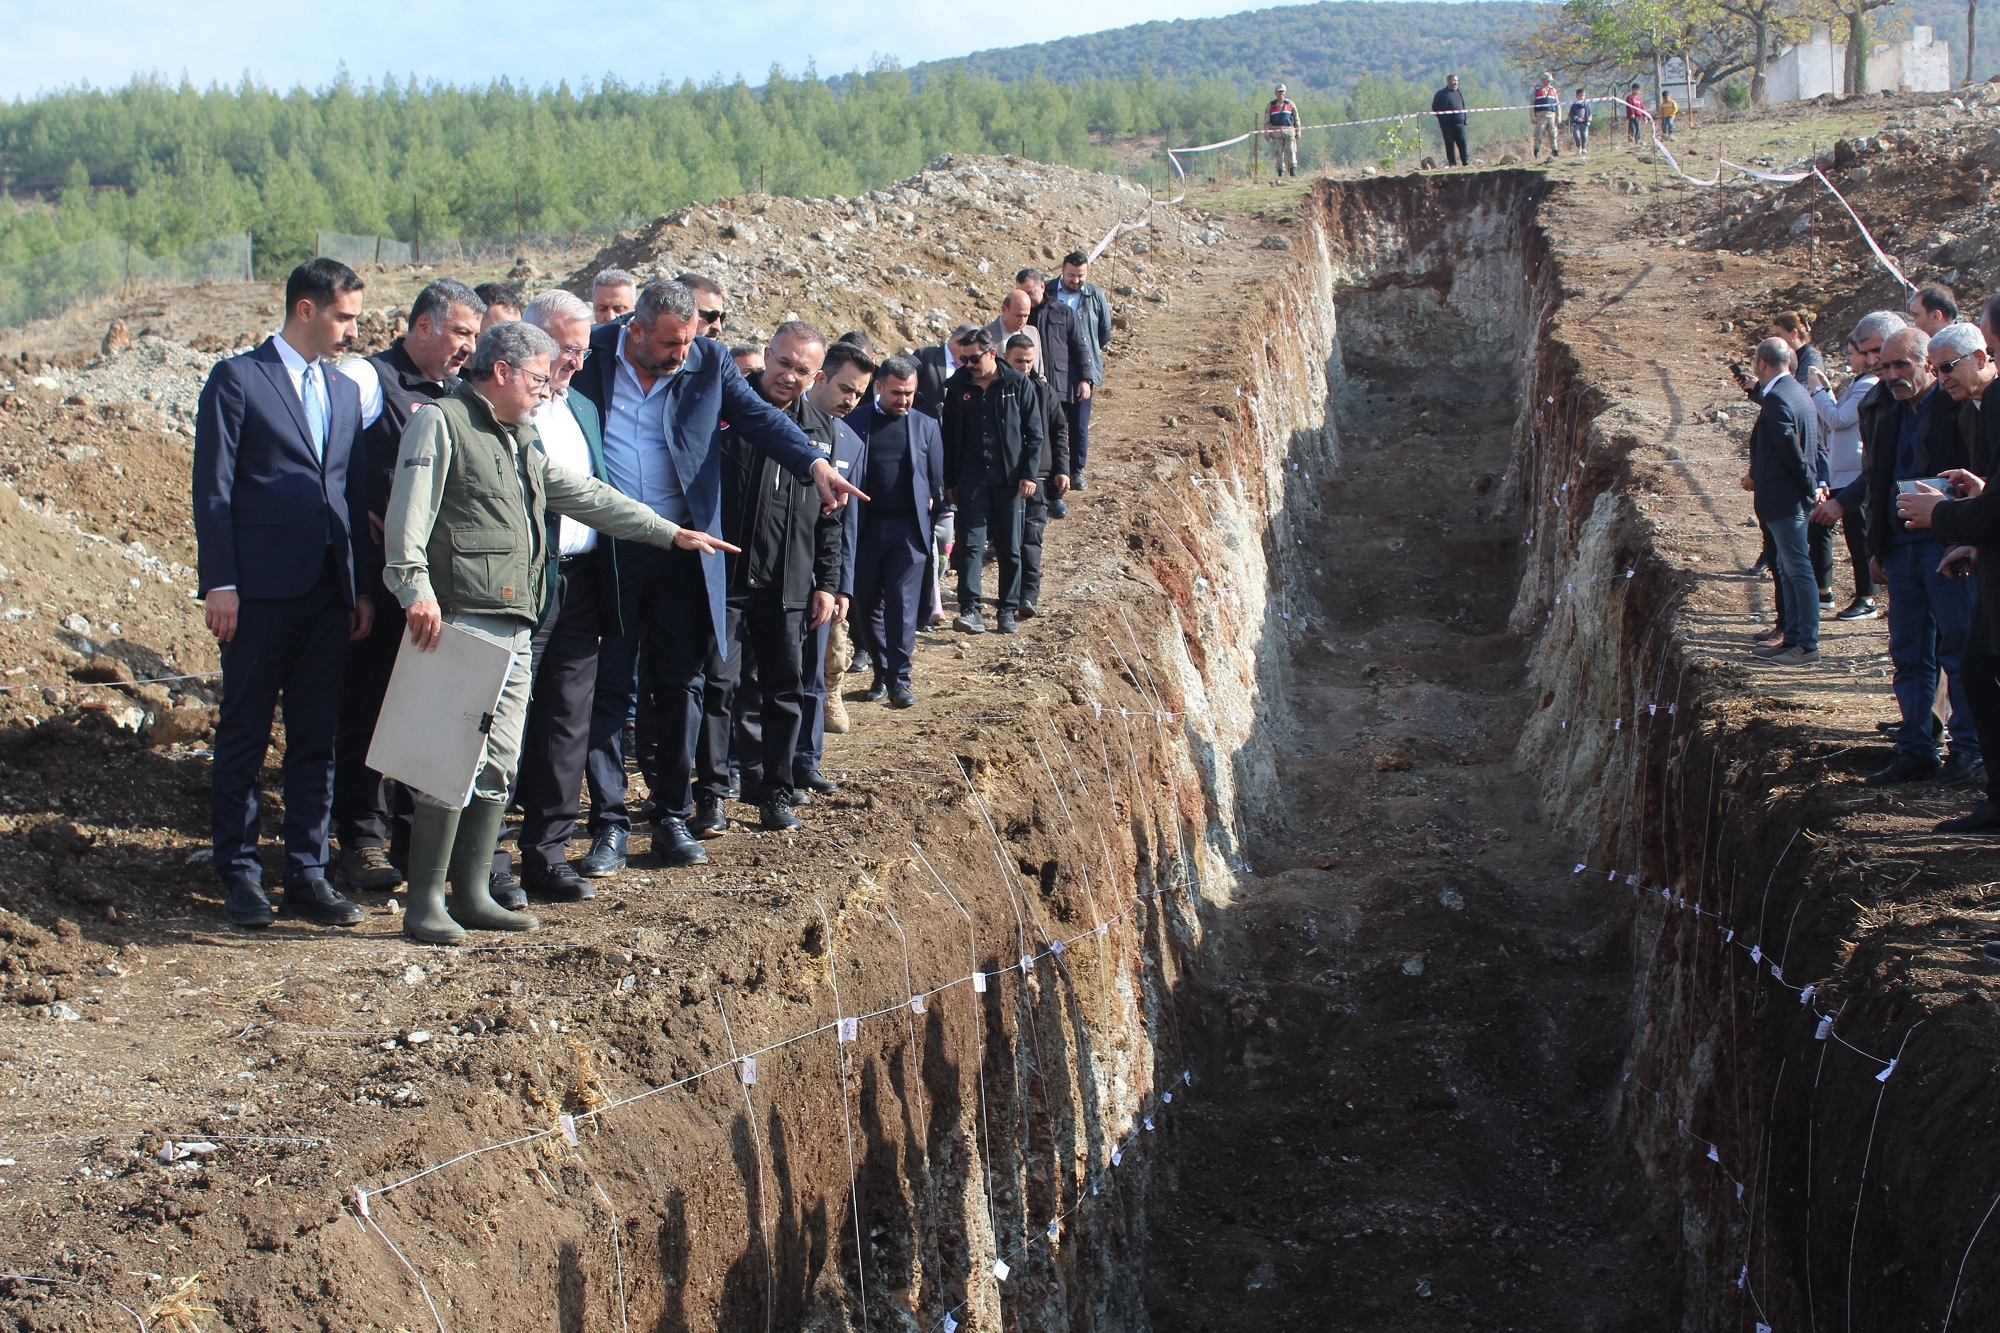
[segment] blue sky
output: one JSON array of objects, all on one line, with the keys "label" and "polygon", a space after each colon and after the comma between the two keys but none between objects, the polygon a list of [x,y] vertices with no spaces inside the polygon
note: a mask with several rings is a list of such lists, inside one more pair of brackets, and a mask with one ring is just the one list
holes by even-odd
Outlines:
[{"label": "blue sky", "polygon": [[459,0],[326,0],[310,5],[288,0],[74,0],[0,0],[0,24],[8,57],[0,62],[0,97],[11,99],[80,83],[115,87],[139,72],[233,84],[246,72],[279,87],[323,85],[343,62],[358,81],[379,81],[383,74],[477,84],[502,75],[536,86],[615,75],[629,83],[742,76],[758,84],[774,62],[795,73],[814,60],[823,76],[845,73],[887,55],[907,64],[1159,19],[1209,17],[1261,6],[1253,0],[1101,0],[1087,7],[1062,0],[1015,0],[997,5],[948,0],[910,6],[841,0],[662,0],[530,5],[504,0],[475,4]]}]

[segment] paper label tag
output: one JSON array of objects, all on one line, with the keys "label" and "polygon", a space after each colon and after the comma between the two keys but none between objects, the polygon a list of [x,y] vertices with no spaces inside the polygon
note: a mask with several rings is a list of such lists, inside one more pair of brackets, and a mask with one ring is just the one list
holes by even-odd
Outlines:
[{"label": "paper label tag", "polygon": [[1708,1160],[1719,1164],[1720,1160],[1717,1148],[1711,1144],[1708,1148],[1706,1155]]},{"label": "paper label tag", "polygon": [[858,1018],[840,1018],[838,1028],[839,1042],[844,1043],[855,1042],[858,1038]]},{"label": "paper label tag", "polygon": [[1153,1117],[1150,1115],[1143,1117],[1143,1126],[1145,1130],[1151,1132],[1154,1128]]},{"label": "paper label tag", "polygon": [[579,1142],[573,1115],[565,1113],[559,1116],[559,1127],[568,1145],[574,1147],[578,1146]]},{"label": "paper label tag", "polygon": [[1757,945],[1752,945],[1750,952],[1750,957],[1753,963],[1762,963],[1761,947]]},{"label": "paper label tag", "polygon": [[1816,1040],[1823,1041],[1828,1040],[1832,1032],[1834,1021],[1833,1016],[1829,1015],[1822,1018],[1817,1027],[1815,1034]]},{"label": "paper label tag", "polygon": [[1096,928],[1096,933],[1101,936],[1108,935],[1109,922],[1100,922]]},{"label": "paper label tag", "polygon": [[1163,1100],[1167,1103],[1172,1103],[1175,1094],[1170,1090],[1163,1092]]},{"label": "paper label tag", "polygon": [[1879,1083],[1886,1083],[1896,1070],[1898,1059],[1892,1059],[1886,1067],[1875,1076],[1875,1080]]},{"label": "paper label tag", "polygon": [[1064,953],[1066,947],[1062,940],[1056,939],[1050,942],[1050,952],[1055,955],[1059,956]]},{"label": "paper label tag", "polygon": [[922,1015],[927,1012],[925,997],[921,995],[912,995],[909,1002],[910,1007],[915,1014]]},{"label": "paper label tag", "polygon": [[957,1320],[952,1315],[948,1314],[944,1318],[942,1327],[945,1333],[956,1333],[960,1326]]},{"label": "paper label tag", "polygon": [[987,989],[986,973],[976,970],[972,975],[973,990],[977,993],[984,993]]},{"label": "paper label tag", "polygon": [[1030,974],[1033,969],[1033,959],[1030,955],[1022,954],[1019,960],[1019,968],[1024,976]]},{"label": "paper label tag", "polygon": [[1048,1239],[1052,1242],[1056,1241],[1059,1237],[1059,1223],[1053,1220],[1048,1224],[1047,1231]]},{"label": "paper label tag", "polygon": [[755,1057],[745,1057],[740,1061],[741,1071],[741,1080],[744,1086],[755,1085],[757,1081],[757,1063]]},{"label": "paper label tag", "polygon": [[1114,1149],[1110,1159],[1111,1163],[1114,1167],[1122,1164],[1122,1150]]},{"label": "paper label tag", "polygon": [[1192,1077],[1191,1070],[1184,1069],[1182,1074],[1183,1084],[1190,1087],[1192,1083]]},{"label": "paper label tag", "polygon": [[1004,1259],[995,1259],[992,1271],[996,1280],[1004,1282],[1009,1277],[1011,1269]]},{"label": "paper label tag", "polygon": [[1803,1007],[1810,1004],[1816,992],[1816,985],[1808,984],[1800,993],[1799,1002]]}]

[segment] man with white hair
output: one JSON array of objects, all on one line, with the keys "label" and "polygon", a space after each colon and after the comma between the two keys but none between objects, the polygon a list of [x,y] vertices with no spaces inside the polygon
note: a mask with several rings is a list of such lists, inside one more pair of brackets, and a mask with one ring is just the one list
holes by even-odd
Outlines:
[{"label": "man with white hair", "polygon": [[607,324],[631,313],[636,303],[637,279],[629,272],[619,267],[608,267],[597,274],[594,279],[590,306],[593,324]]}]

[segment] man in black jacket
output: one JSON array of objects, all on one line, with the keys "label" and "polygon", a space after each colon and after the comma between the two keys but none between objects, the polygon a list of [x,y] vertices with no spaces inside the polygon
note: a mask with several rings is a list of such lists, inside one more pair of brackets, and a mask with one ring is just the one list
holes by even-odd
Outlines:
[{"label": "man in black jacket", "polygon": [[1447,77],[1445,84],[1434,96],[1431,109],[1437,120],[1444,143],[1448,165],[1469,165],[1466,141],[1466,104],[1460,88],[1460,77],[1453,73]]},{"label": "man in black jacket", "polygon": [[[473,290],[457,280],[441,277],[420,290],[408,313],[407,331],[380,354],[343,363],[338,369],[360,392],[363,429],[362,440],[371,544],[378,549],[403,432],[417,406],[455,391],[459,372],[474,350],[487,305]],[[384,780],[365,761],[398,651],[405,620],[395,597],[374,596],[374,618],[369,636],[350,645],[343,667],[331,817],[342,853],[334,879],[345,889],[387,890],[401,883],[403,876],[384,849],[391,840],[390,792]]]},{"label": "man in black jacket", "polygon": [[978,326],[961,322],[943,344],[919,349],[915,354],[918,367],[915,409],[936,419],[940,417],[945,383],[957,370],[965,339]]},{"label": "man in black jacket", "polygon": [[1087,377],[1093,364],[1093,353],[1089,334],[1074,311],[1060,301],[1049,299],[1053,294],[1038,270],[1022,269],[1017,275],[1017,287],[1027,292],[1033,302],[1029,319],[1038,332],[1042,361],[1040,371],[1055,391],[1057,403],[1065,405],[1090,397],[1091,385]]},{"label": "man in black jacket", "polygon": [[[1959,408],[1937,384],[1928,362],[1929,337],[1911,327],[1895,333],[1885,342],[1881,374],[1896,400],[1898,409],[1881,420],[1871,446],[1868,497],[1872,564],[1878,581],[1889,589],[1889,650],[1894,668],[1894,688],[1902,721],[1895,735],[1896,753],[1890,764],[1866,780],[1876,786],[1934,778],[1963,783],[1981,764],[1981,747],[1963,687],[1961,658],[1971,632],[1975,591],[1972,582],[1944,571],[1946,546],[1897,516],[1896,496],[1953,469],[1969,470],[1973,452],[1959,425]],[[1941,669],[1949,677],[1951,760],[1942,770],[1931,715]]]},{"label": "man in black jacket", "polygon": [[[801,720],[802,650],[808,625],[815,630],[832,620],[840,590],[844,515],[838,510],[823,514],[818,490],[736,435],[726,415],[717,428],[716,447],[720,454],[724,538],[743,549],[727,561],[727,652],[713,651],[707,664],[695,814],[689,827],[700,838],[725,833],[733,696],[748,662],[754,662],[762,755],[742,754],[745,799],[757,798],[763,828],[774,831],[796,829],[794,767]],[[765,369],[748,378],[750,385],[765,401],[785,412],[819,450],[831,458],[837,422],[804,397],[820,372],[826,352],[826,338],[812,325],[794,320],[777,328],[765,353]]]},{"label": "man in black jacket", "polygon": [[1807,393],[1790,372],[1795,361],[1789,345],[1776,337],[1759,344],[1755,356],[1755,376],[1760,412],[1750,439],[1750,469],[1743,482],[1753,492],[1755,515],[1771,535],[1778,577],[1784,586],[1782,643],[1752,649],[1757,659],[1769,665],[1794,666],[1818,662],[1819,601],[1807,546],[1807,515],[1821,493],[1822,449],[1817,414]]},{"label": "man in black jacket", "polygon": [[1022,587],[1018,618],[1031,618],[1037,614],[1042,577],[1042,544],[1047,522],[1067,487],[1070,462],[1068,419],[1058,395],[1049,380],[1033,371],[1033,344],[1023,336],[1011,337],[1005,350],[1005,363],[1029,378],[1038,393],[1046,442],[1040,486],[1025,500],[1022,542]]},{"label": "man in black jacket", "polygon": [[989,541],[998,555],[997,630],[1014,634],[1021,587],[1021,535],[1024,501],[1037,491],[1044,447],[1040,398],[1030,380],[1000,361],[987,329],[974,329],[957,351],[960,367],[945,387],[942,426],[947,497],[957,508],[958,616],[952,624],[963,633],[985,633],[981,609],[982,564]]}]

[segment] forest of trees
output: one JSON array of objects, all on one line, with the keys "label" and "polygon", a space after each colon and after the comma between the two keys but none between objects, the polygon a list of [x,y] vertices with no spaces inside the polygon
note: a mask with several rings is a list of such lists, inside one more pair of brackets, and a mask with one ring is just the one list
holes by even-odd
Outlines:
[{"label": "forest of trees", "polygon": [[[0,271],[98,237],[156,256],[230,233],[250,233],[260,273],[277,273],[311,252],[319,229],[425,242],[602,234],[696,200],[760,189],[802,196],[859,193],[909,175],[942,151],[1009,152],[1086,167],[1117,167],[1165,187],[1171,178],[1159,145],[1200,143],[1247,129],[1263,99],[1224,79],[1088,78],[1061,85],[1040,76],[1013,85],[957,67],[933,72],[918,85],[905,71],[885,68],[833,82],[772,73],[766,85],[553,88],[420,86],[391,79],[363,86],[344,76],[323,90],[188,86],[142,78],[115,90],[70,90],[0,108]],[[1307,119],[1334,120],[1425,108],[1434,84],[1366,76],[1341,96],[1299,93]],[[1381,156],[1383,133],[1371,130],[1308,139],[1308,161]]]}]

